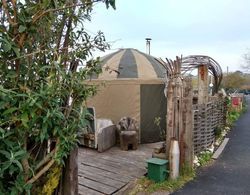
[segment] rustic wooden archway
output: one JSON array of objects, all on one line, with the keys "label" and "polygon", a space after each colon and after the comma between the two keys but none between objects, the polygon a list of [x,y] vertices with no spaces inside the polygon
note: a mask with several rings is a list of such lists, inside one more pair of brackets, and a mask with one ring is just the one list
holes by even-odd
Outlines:
[{"label": "rustic wooden archway", "polygon": [[223,75],[221,67],[217,61],[216,61],[212,58],[208,56],[202,55],[191,55],[189,56],[183,57],[182,60],[181,72],[184,74],[187,72],[200,67],[200,66],[204,66],[207,67],[208,71],[213,75],[214,79],[214,84],[213,89],[215,93],[217,93],[223,77]]}]

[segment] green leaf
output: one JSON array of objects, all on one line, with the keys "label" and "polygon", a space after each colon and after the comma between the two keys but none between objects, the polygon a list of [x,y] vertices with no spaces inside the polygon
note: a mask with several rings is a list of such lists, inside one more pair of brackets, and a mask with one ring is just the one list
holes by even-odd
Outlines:
[{"label": "green leaf", "polygon": [[26,112],[22,114],[21,117],[22,124],[26,127],[28,127],[27,123],[29,119],[28,116],[28,114]]},{"label": "green leaf", "polygon": [[10,108],[3,112],[3,115],[6,115],[12,113],[17,110],[19,109],[15,107],[11,107],[13,108]]},{"label": "green leaf", "polygon": [[18,29],[19,33],[21,33],[25,31],[26,29],[26,27],[22,25],[20,25]]},{"label": "green leaf", "polygon": [[45,134],[43,133],[41,133],[40,136],[40,141],[43,142],[45,138]]},{"label": "green leaf", "polygon": [[9,167],[9,174],[12,175],[13,175],[13,173],[17,172],[19,170],[13,163],[12,166]]},{"label": "green leaf", "polygon": [[0,109],[6,108],[5,107],[7,104],[8,106],[8,103],[4,101],[1,101],[0,104]]},{"label": "green leaf", "polygon": [[19,48],[15,47],[12,48],[15,53],[17,57],[20,57],[20,52]]},{"label": "green leaf", "polygon": [[7,159],[10,159],[11,158],[11,154],[9,152],[2,150],[0,150],[0,153],[4,155]]},{"label": "green leaf", "polygon": [[2,164],[2,170],[1,171],[3,172],[8,169],[11,165],[12,163],[9,161],[8,161]]},{"label": "green leaf", "polygon": [[47,69],[51,69],[51,66],[44,66],[40,68],[39,71],[39,72],[42,71],[40,72],[47,70]]},{"label": "green leaf", "polygon": [[4,138],[6,138],[13,134],[15,132],[9,131],[8,131],[4,134]]},{"label": "green leaf", "polygon": [[38,102],[35,103],[35,104],[38,108],[43,109],[41,102],[42,103],[41,101]]},{"label": "green leaf", "polygon": [[19,167],[20,171],[23,171],[23,168],[21,164],[18,160],[13,160],[13,163],[17,165]]},{"label": "green leaf", "polygon": [[15,97],[27,97],[25,98],[30,97],[26,94],[20,94],[22,93],[15,95]]},{"label": "green leaf", "polygon": [[21,157],[25,155],[26,153],[26,151],[25,150],[21,150],[19,151],[15,153],[14,152],[14,157],[16,157],[21,156]]},{"label": "green leaf", "polygon": [[3,50],[6,52],[10,51],[12,47],[11,43],[9,42],[5,39],[3,39],[3,43],[2,47],[3,45]]},{"label": "green leaf", "polygon": [[40,139],[42,143],[46,137],[47,138],[48,133],[47,132],[48,124],[44,122],[43,123],[42,129],[40,133]]},{"label": "green leaf", "polygon": [[9,195],[17,195],[19,193],[17,189],[14,187],[11,189],[11,194]]},{"label": "green leaf", "polygon": [[9,73],[7,75],[8,78],[16,78],[17,76],[16,72],[14,71],[9,71]]}]

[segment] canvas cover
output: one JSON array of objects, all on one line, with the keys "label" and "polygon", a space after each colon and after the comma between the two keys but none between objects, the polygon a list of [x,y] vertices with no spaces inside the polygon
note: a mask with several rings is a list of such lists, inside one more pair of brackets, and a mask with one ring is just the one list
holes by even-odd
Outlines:
[{"label": "canvas cover", "polygon": [[107,118],[112,120],[116,125],[122,117],[127,116],[135,118],[139,122],[140,133],[139,138],[145,143],[157,141],[160,141],[159,127],[154,126],[154,119],[157,115],[162,118],[161,126],[164,127],[165,117],[161,109],[167,110],[166,109],[163,99],[165,98],[163,91],[165,86],[164,83],[166,75],[166,71],[162,63],[152,56],[146,54],[135,49],[127,48],[129,49],[121,49],[113,53],[103,57],[100,64],[103,72],[99,75],[92,75],[89,83],[99,85],[97,95],[87,101],[87,105],[95,107],[97,118]]},{"label": "canvas cover", "polygon": [[108,83],[99,86],[97,94],[87,102],[88,107],[95,107],[96,113],[96,117],[99,118],[107,118],[112,120],[116,125],[122,116],[130,116],[134,118],[138,121],[140,120],[140,84],[116,83],[114,84]]},{"label": "canvas cover", "polygon": [[102,69],[102,73],[99,75],[92,75],[92,79],[110,80],[123,79],[141,79],[145,80],[156,79],[163,79],[166,75],[166,71],[164,67],[163,62],[152,56],[146,54],[136,49],[129,48],[127,49],[121,49],[113,53],[103,57],[102,56],[100,65]]}]

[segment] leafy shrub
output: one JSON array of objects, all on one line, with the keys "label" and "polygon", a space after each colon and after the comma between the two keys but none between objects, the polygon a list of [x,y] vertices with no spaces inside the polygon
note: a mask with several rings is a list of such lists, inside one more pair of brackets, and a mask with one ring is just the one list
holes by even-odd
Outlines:
[{"label": "leafy shrub", "polygon": [[198,161],[200,165],[200,166],[204,166],[208,164],[210,161],[212,156],[212,152],[208,151],[202,151],[198,156]]},{"label": "leafy shrub", "polygon": [[[109,47],[102,32],[94,36],[90,36],[86,31],[83,24],[85,20],[90,20],[90,12],[92,11],[93,1],[86,0],[66,1],[62,0],[56,1],[10,1],[2,0],[0,4],[0,89],[0,194],[29,194],[33,184],[42,178],[46,178],[46,174],[54,164],[62,165],[70,152],[77,144],[77,132],[87,124],[85,118],[86,112],[85,100],[95,94],[95,87],[88,84],[84,81],[94,74],[100,72],[98,65],[99,60],[90,60],[88,64],[84,63],[91,56],[91,52],[96,49],[103,51]],[[114,0],[105,0],[106,5],[114,5]],[[79,68],[82,64],[86,64],[80,71]]]}]

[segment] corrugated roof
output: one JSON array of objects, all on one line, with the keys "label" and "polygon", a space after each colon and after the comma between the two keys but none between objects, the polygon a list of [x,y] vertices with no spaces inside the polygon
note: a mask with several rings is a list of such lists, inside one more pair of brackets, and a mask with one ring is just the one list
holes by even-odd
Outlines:
[{"label": "corrugated roof", "polygon": [[116,52],[110,54],[101,58],[100,66],[102,67],[102,73],[98,77],[94,74],[91,79],[113,80],[114,79],[160,79],[165,78],[166,72],[164,67],[161,62],[154,57],[144,53],[138,50],[130,48],[125,49],[121,49]]}]

